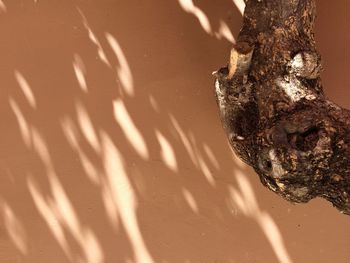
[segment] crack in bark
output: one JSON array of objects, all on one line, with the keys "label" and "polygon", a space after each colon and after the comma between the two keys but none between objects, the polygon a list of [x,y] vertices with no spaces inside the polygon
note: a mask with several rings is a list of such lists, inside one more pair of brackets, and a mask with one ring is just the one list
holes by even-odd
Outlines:
[{"label": "crack in bark", "polygon": [[307,202],[316,197],[322,197],[328,200],[343,213],[350,214],[350,111],[342,108],[327,99],[324,94],[320,78],[320,73],[322,69],[320,56],[316,49],[313,30],[316,14],[315,0],[247,0],[243,20],[243,25],[237,40],[237,44],[231,51],[229,64],[216,72],[215,90],[221,118],[231,146],[240,158],[253,167],[264,185],[282,197],[292,202]]}]

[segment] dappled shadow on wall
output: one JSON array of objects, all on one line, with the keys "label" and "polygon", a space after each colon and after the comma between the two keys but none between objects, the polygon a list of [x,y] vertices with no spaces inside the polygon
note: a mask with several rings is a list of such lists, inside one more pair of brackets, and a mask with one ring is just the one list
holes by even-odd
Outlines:
[{"label": "dappled shadow on wall", "polygon": [[[2,220],[0,257],[27,262],[85,262],[89,263],[120,262],[132,263],[171,262],[253,262],[258,258],[264,258],[269,262],[292,263],[281,232],[267,208],[256,200],[273,198],[265,190],[256,192],[247,176],[252,171],[232,156],[219,122],[211,84],[211,72],[224,62],[240,26],[242,1],[223,1],[221,6],[215,6],[209,1],[196,2],[185,0],[167,2],[155,0],[150,3],[135,1],[49,1],[4,1],[0,2],[3,40],[0,44],[2,81],[1,112],[3,127],[0,157],[2,176],[0,207]],[[274,201],[276,205],[287,209],[282,201]]]}]

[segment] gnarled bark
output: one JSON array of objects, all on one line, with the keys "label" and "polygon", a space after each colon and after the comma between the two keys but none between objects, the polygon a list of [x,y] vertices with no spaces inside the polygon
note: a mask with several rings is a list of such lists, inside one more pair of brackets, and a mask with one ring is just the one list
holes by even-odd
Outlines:
[{"label": "gnarled bark", "polygon": [[322,197],[328,200],[343,213],[350,214],[350,111],[340,107],[325,97],[320,80],[321,60],[315,46],[314,33],[314,25],[316,13],[315,0],[247,0],[243,20],[243,26],[238,37],[236,46],[232,49],[228,65],[215,73],[216,78],[215,89],[221,117],[231,145],[239,157],[254,168],[264,185],[279,195],[292,202],[306,202],[316,197]]}]

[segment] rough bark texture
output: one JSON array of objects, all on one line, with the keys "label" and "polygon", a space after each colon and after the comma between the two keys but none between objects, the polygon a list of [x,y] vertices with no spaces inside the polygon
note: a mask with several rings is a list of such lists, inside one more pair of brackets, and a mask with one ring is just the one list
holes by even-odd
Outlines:
[{"label": "rough bark texture", "polygon": [[307,202],[316,197],[322,197],[328,200],[343,213],[350,215],[350,111],[342,108],[327,99],[324,94],[320,79],[321,63],[320,56],[316,50],[313,29],[316,15],[315,0],[247,0],[243,24],[236,45],[231,51],[229,64],[215,73],[216,78],[215,87],[221,118],[232,147],[243,160],[254,168],[264,185],[279,195],[292,202]]}]

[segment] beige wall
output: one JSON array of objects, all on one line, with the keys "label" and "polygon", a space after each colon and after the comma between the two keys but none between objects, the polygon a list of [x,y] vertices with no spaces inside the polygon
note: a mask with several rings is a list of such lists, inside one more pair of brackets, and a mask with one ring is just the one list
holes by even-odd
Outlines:
[{"label": "beige wall", "polygon": [[[229,52],[231,35],[225,25],[237,36],[242,17],[232,0],[211,1],[167,0],[87,0],[83,1],[55,0],[1,0],[0,5],[0,108],[1,132],[0,143],[0,262],[57,263],[254,263],[309,263],[350,262],[350,218],[340,214],[323,200],[315,200],[305,205],[292,205],[274,195],[263,187],[252,170],[233,157],[220,124],[214,97],[211,72],[224,64]],[[326,91],[332,99],[349,108],[349,38],[348,1],[343,0],[335,2],[319,1],[317,36],[325,67],[323,77]]]}]

